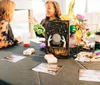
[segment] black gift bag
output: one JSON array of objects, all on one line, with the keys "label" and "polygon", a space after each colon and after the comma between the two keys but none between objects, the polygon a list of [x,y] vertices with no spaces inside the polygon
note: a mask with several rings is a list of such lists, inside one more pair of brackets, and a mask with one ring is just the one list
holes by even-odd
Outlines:
[{"label": "black gift bag", "polygon": [[63,20],[55,19],[57,20],[50,21],[47,26],[46,33],[46,51],[47,55],[49,53],[51,53],[58,58],[69,58],[70,55],[68,54],[70,53],[69,48],[69,21],[65,20],[67,21]]}]

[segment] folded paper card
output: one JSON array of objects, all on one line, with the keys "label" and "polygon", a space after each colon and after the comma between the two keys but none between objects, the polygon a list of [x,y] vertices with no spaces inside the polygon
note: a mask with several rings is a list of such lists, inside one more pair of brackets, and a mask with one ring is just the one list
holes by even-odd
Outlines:
[{"label": "folded paper card", "polygon": [[81,69],[79,72],[79,80],[90,81],[96,82],[100,82],[100,70],[91,70]]},{"label": "folded paper card", "polygon": [[10,56],[3,58],[5,59],[0,59],[3,60],[7,60],[7,61],[15,63],[25,58],[25,56],[21,56],[12,54],[13,55],[8,55]]},{"label": "folded paper card", "polygon": [[52,75],[56,75],[61,69],[63,66],[55,64],[52,64],[42,63],[32,69],[33,70],[38,72],[42,72],[47,73]]}]

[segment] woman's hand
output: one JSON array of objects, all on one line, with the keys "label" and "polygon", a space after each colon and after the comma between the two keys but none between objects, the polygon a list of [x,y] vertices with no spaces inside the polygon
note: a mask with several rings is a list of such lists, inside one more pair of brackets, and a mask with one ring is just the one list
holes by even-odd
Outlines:
[{"label": "woman's hand", "polygon": [[15,39],[18,41],[18,44],[22,42],[22,38],[20,36]]},{"label": "woman's hand", "polygon": [[34,24],[38,23],[37,22],[35,18],[36,17],[29,17],[29,21],[28,19],[29,23]]}]

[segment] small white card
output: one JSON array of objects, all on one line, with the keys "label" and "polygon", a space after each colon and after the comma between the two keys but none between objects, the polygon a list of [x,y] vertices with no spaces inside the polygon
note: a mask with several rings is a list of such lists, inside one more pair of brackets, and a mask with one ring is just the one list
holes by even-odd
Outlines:
[{"label": "small white card", "polygon": [[90,81],[96,82],[100,82],[100,70],[91,70],[81,69],[79,72],[79,80]]},{"label": "small white card", "polygon": [[[25,58],[25,56],[21,56],[12,54],[13,55],[11,55],[7,57],[5,57],[5,61],[6,59],[7,61],[15,63]],[[2,58],[2,60],[3,60],[3,59]]]},{"label": "small white card", "polygon": [[45,38],[40,38],[38,37],[34,39],[31,39],[32,42],[38,43],[45,42]]}]

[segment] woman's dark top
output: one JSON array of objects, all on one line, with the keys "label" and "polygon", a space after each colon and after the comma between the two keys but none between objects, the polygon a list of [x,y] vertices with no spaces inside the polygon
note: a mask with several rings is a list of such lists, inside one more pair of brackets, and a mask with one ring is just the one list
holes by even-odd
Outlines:
[{"label": "woman's dark top", "polygon": [[0,48],[3,48],[16,45],[17,43],[18,45],[18,42],[15,38],[14,40],[14,35],[13,35],[11,27],[9,23],[6,19],[0,18]]},{"label": "woman's dark top", "polygon": [[[46,18],[42,20],[40,24],[46,29],[47,29],[47,26],[50,20],[48,19],[50,18]],[[46,37],[41,34],[37,34],[37,33],[35,34],[39,37]],[[59,19],[61,18],[56,18]],[[56,20],[56,19],[55,18],[55,20]]]}]

